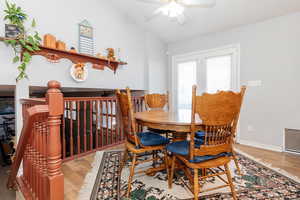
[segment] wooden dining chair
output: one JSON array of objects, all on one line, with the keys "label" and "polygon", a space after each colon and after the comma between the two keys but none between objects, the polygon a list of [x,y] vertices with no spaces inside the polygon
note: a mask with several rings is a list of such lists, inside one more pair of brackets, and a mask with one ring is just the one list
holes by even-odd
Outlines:
[{"label": "wooden dining chair", "polygon": [[[135,166],[141,163],[150,162],[161,158],[157,157],[155,158],[139,161],[136,159],[139,157],[145,155],[146,152],[161,151],[165,154],[164,158],[165,160],[165,164],[167,164],[167,153],[165,149],[165,145],[169,143],[169,139],[166,138],[157,133],[149,131],[145,132],[137,132],[137,124],[135,119],[132,105],[131,96],[129,88],[127,88],[125,93],[118,90],[116,92],[117,101],[118,105],[118,118],[121,122],[121,126],[125,135],[125,149],[123,158],[120,165],[120,175],[125,164],[128,158],[129,151],[132,155],[132,163],[130,169],[130,174],[128,180],[128,188],[126,196],[129,197],[131,189],[131,185],[134,174]],[[136,172],[137,173],[146,172],[144,171]]]},{"label": "wooden dining chair", "polygon": [[[233,131],[234,135],[232,139],[233,139],[233,144],[235,143],[235,139],[237,134],[237,126],[239,121],[240,111],[239,112],[236,117],[233,124]],[[239,165],[236,155],[236,153],[233,148],[232,155],[233,159],[235,163],[236,168],[239,175],[242,175]],[[241,97],[241,102],[243,102],[244,97],[246,90],[246,86],[242,86],[241,89],[240,93]]]},{"label": "wooden dining chair", "polygon": [[165,110],[163,109],[169,110],[169,94],[168,92],[165,94],[159,94],[157,93],[147,94],[146,93],[144,97],[146,110]]},{"label": "wooden dining chair", "polygon": [[[144,98],[146,110],[151,111],[163,110],[168,111],[169,109],[169,94],[168,92],[165,94],[161,94],[155,93],[149,94],[145,94]],[[149,131],[153,131],[160,134],[165,134],[166,137],[169,137],[169,133],[172,131],[161,130],[157,129],[148,128]]]},{"label": "wooden dining chair", "polygon": [[[233,145],[235,142],[235,140],[237,132],[237,127],[239,119],[240,113],[241,112],[239,112],[235,119],[234,123],[233,124],[233,131],[234,135],[233,140]],[[238,174],[241,175],[242,175],[241,170],[239,166],[238,160],[236,156],[236,152],[234,150],[233,148],[232,155]],[[198,139],[202,139],[203,141],[205,134],[205,132],[203,131],[199,131],[195,133],[195,137]],[[243,100],[246,90],[246,86],[242,86],[241,89],[240,93],[241,95],[242,100],[241,98],[242,103],[243,101]]]},{"label": "wooden dining chair", "polygon": [[[237,199],[231,175],[228,164],[233,158],[232,155],[232,145],[234,134],[234,123],[240,111],[242,100],[242,93],[236,93],[229,91],[222,91],[215,94],[211,94],[205,93],[201,96],[196,96],[196,86],[193,86],[192,101],[191,128],[190,140],[181,141],[168,144],[166,148],[172,155],[171,170],[168,179],[170,189],[171,188],[174,174],[175,162],[176,160],[183,164],[183,170],[191,185],[191,190],[194,194],[194,199],[198,200],[198,196],[200,191],[199,186],[199,176],[200,174],[200,179],[205,180],[206,178],[216,176],[226,184],[201,191],[202,192],[209,191],[226,187],[230,187],[233,199]],[[195,134],[198,130],[202,130],[204,134],[204,138],[195,137]],[[195,125],[195,120],[199,116],[203,123],[200,127]],[[226,175],[228,180],[223,179],[222,175]],[[188,169],[188,168],[193,169],[193,175]],[[218,167],[218,171],[214,170]],[[202,169],[201,173],[198,172]]]}]

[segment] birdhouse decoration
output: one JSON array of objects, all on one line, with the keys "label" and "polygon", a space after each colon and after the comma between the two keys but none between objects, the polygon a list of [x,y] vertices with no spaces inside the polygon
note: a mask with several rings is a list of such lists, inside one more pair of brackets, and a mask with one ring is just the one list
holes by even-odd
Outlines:
[{"label": "birdhouse decoration", "polygon": [[93,32],[93,28],[87,20],[83,20],[79,25],[79,53],[91,55],[94,55],[94,47]]}]

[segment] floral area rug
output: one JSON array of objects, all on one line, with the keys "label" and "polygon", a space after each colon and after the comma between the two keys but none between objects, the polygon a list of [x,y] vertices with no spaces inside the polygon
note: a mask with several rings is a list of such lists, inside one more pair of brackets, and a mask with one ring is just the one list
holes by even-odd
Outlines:
[{"label": "floral area rug", "polygon": [[[275,170],[249,158],[249,156],[238,154],[239,161],[243,176],[238,175],[233,161],[229,164],[232,174],[238,199],[246,200],[250,199],[263,200],[267,199],[278,200],[283,200],[300,199],[300,183],[295,180],[284,175]],[[121,177],[118,176],[119,165],[122,155],[122,151],[111,151],[107,152],[102,152],[95,155],[100,157],[96,159],[99,163],[98,168],[98,173],[94,179],[94,185],[89,199],[98,200],[129,200],[124,197],[127,189],[127,183],[129,172],[129,167],[127,166],[123,169]],[[153,176],[148,176],[144,174],[135,175],[132,184],[131,200],[193,200],[193,195],[183,182],[189,182],[181,171],[177,172],[174,178],[172,189],[168,189],[166,172],[162,171]],[[205,193],[200,194],[200,199],[215,200],[223,199],[221,200],[233,199],[228,187],[212,191]],[[206,180],[203,184],[202,189],[214,187],[223,184],[218,178],[214,177]],[[136,166],[136,171],[149,167],[151,163]]]}]

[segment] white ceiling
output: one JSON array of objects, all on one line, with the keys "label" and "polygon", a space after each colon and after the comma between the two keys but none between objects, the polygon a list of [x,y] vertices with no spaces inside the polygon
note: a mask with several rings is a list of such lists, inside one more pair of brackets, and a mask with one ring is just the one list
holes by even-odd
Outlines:
[{"label": "white ceiling", "polygon": [[158,35],[163,40],[168,43],[174,42],[201,35],[221,31],[242,25],[249,24],[269,19],[273,17],[280,16],[295,12],[300,11],[300,0],[217,0],[217,5],[213,8],[190,8],[186,9],[187,23],[183,25],[179,25],[176,21],[170,21],[166,16],[159,16],[146,23],[145,18],[151,16],[152,12],[159,6],[155,5],[142,3],[137,0],[108,0],[110,1],[130,18],[145,29]]}]

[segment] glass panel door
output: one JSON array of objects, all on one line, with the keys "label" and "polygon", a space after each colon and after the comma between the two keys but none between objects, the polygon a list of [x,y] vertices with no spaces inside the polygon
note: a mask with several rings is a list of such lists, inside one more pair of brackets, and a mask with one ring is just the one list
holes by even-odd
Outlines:
[{"label": "glass panel door", "polygon": [[182,62],[177,64],[177,109],[191,109],[192,91],[192,85],[196,84],[197,80],[197,74],[196,76],[197,68],[197,61],[185,61],[187,62]]},{"label": "glass panel door", "polygon": [[206,66],[206,92],[213,93],[217,92],[219,90],[228,90],[232,89],[232,56],[230,55],[223,55],[225,56],[221,56],[206,58],[205,62]]},{"label": "glass panel door", "polygon": [[228,90],[239,91],[240,80],[239,73],[240,54],[239,45],[234,45],[222,48],[203,51],[182,55],[177,55],[172,58],[171,82],[172,82],[171,88],[172,96],[171,100],[172,102],[171,107],[175,109],[191,109],[192,85],[197,84],[197,95],[201,95],[203,92],[214,93],[220,90]]}]

